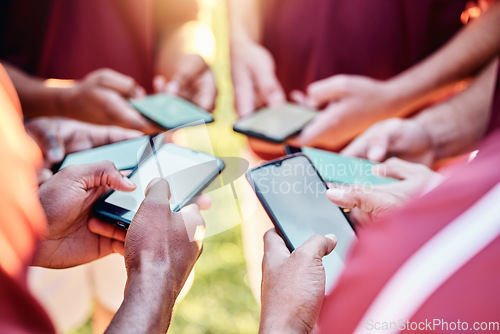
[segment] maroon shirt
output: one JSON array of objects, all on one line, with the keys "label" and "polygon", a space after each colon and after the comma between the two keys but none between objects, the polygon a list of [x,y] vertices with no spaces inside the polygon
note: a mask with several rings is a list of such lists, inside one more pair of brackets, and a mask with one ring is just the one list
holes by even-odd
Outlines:
[{"label": "maroon shirt", "polygon": [[460,16],[468,0],[386,0],[378,1],[356,0],[264,0],[264,30],[263,43],[272,53],[276,61],[278,77],[287,92],[296,89],[303,90],[312,82],[337,74],[353,74],[364,75],[379,79],[386,79],[410,67],[435,51],[461,28]]},{"label": "maroon shirt", "polygon": [[92,71],[101,68],[110,68],[134,78],[138,83],[151,92],[154,71],[155,45],[158,34],[164,27],[196,18],[197,8],[195,0],[181,2],[174,0],[70,0],[10,0],[0,2],[0,59],[8,61],[33,75],[45,78],[72,79],[80,79]]},{"label": "maroon shirt", "polygon": [[[496,185],[500,183],[500,101],[500,80],[499,78],[489,136],[480,144],[478,157],[471,163],[456,170],[452,176],[434,190],[384,219],[359,232],[359,241],[352,251],[347,267],[334,291],[327,298],[323,306],[320,322],[321,333],[351,333],[357,327],[363,316],[385,285],[398,270],[419,248],[483,197]],[[465,321],[471,324],[478,322],[499,322],[500,290],[497,285],[500,280],[500,237],[494,240],[450,277],[426,300],[409,320],[413,322],[423,322],[434,319],[442,319],[447,322]]]}]

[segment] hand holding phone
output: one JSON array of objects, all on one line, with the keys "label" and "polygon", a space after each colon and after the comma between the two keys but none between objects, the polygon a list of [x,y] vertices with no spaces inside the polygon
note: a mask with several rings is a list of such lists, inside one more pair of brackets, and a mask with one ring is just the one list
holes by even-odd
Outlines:
[{"label": "hand holding phone", "polygon": [[292,137],[300,132],[304,126],[308,124],[318,113],[318,112],[299,105],[289,103],[282,106],[273,108],[264,108],[257,111],[253,114],[237,121],[233,127],[234,131],[250,136],[276,143],[281,143]]},{"label": "hand holding phone", "polygon": [[131,105],[139,111],[144,116],[152,121],[165,130],[170,130],[196,123],[210,123],[214,121],[212,114],[179,97],[163,94],[157,94],[155,95],[151,95],[141,99],[134,99],[130,100]]},{"label": "hand holding phone", "polygon": [[155,178],[165,178],[169,182],[171,194],[170,204],[172,212],[176,212],[186,205],[207,186],[211,183],[216,176],[224,169],[224,163],[219,159],[210,155],[172,144],[166,144],[155,148],[153,153],[132,172],[129,177],[137,186],[135,191],[128,193],[111,191],[98,201],[94,207],[94,214],[99,218],[126,228],[128,227],[144,199],[144,192],[147,185]]},{"label": "hand holding phone", "polygon": [[293,251],[315,235],[324,235],[335,234],[338,239],[338,244],[334,251],[323,259],[327,278],[327,290],[333,286],[344,266],[344,261],[351,245],[356,239],[354,230],[343,211],[328,200],[326,196],[327,186],[310,160],[304,154],[297,154],[273,161],[249,171],[247,176],[265,210],[289,249]]}]

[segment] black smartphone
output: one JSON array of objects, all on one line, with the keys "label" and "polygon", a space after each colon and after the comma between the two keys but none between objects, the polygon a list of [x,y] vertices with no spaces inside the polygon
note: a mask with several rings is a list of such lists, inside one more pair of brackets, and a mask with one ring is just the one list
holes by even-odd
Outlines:
[{"label": "black smartphone", "polygon": [[344,266],[344,261],[351,245],[356,239],[355,231],[344,212],[337,206],[329,201],[326,197],[327,186],[310,160],[304,154],[294,154],[265,164],[247,172],[247,178],[252,186],[259,200],[263,206],[278,232],[284,240],[291,253],[314,235],[320,235],[335,234],[338,239],[338,244],[334,251],[323,259],[327,278],[326,286],[327,290],[333,286]]},{"label": "black smartphone", "polygon": [[137,167],[139,162],[151,154],[149,147],[150,140],[153,140],[158,145],[163,138],[162,134],[153,136],[145,136],[123,141],[86,150],[74,153],[68,154],[62,162],[57,168],[56,171],[68,166],[73,165],[87,164],[109,160],[113,162],[118,170],[131,170]]},{"label": "black smartphone", "polygon": [[195,105],[181,98],[164,94],[154,94],[141,99],[134,99],[130,100],[131,105],[144,116],[160,127],[166,130],[170,130],[187,126],[213,122],[214,120],[213,115],[207,111],[202,109]]},{"label": "black smartphone", "polygon": [[289,103],[282,106],[274,108],[265,108],[257,110],[254,114],[243,118],[237,121],[233,126],[233,131],[275,143],[282,143],[288,139],[298,134],[319,112],[296,104]]},{"label": "black smartphone", "polygon": [[176,212],[189,203],[221,173],[224,168],[223,161],[211,155],[172,144],[166,144],[158,148],[153,148],[154,153],[142,162],[128,177],[137,185],[137,189],[131,192],[110,191],[95,204],[93,210],[95,216],[103,220],[116,224],[127,229],[145,197],[144,192],[149,183],[155,178],[165,178],[169,182],[171,194],[170,204],[172,211]]}]

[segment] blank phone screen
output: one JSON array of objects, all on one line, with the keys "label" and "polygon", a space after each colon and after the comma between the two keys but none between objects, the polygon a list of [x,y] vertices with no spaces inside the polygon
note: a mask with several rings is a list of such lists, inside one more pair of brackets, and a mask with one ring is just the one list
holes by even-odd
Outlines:
[{"label": "blank phone screen", "polygon": [[183,204],[194,196],[210,182],[220,172],[220,166],[217,158],[210,155],[188,149],[171,144],[167,144],[158,149],[157,154],[151,156],[139,166],[139,168],[129,178],[138,186],[133,192],[122,192],[116,191],[106,198],[105,202],[116,206],[128,210],[129,214],[123,217],[131,220],[139,208],[142,202],[145,198],[145,189],[153,179],[162,177],[167,179],[169,183],[171,195],[170,204],[172,210],[176,211],[180,209]]},{"label": "blank phone screen", "polygon": [[327,278],[327,290],[333,286],[344,266],[344,260],[352,243],[356,238],[354,231],[339,207],[329,201],[326,196],[326,186],[318,175],[316,169],[305,156],[297,156],[284,160],[279,164],[271,164],[252,171],[251,176],[256,192],[261,200],[273,217],[271,217],[281,230],[291,245],[295,249],[299,247],[311,237],[318,234],[322,235],[335,234],[338,239],[338,244],[334,251],[323,259]]}]

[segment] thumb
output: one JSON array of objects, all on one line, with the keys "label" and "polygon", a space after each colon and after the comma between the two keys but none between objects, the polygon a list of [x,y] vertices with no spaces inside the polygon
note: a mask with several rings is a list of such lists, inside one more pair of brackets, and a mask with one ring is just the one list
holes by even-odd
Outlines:
[{"label": "thumb", "polygon": [[177,95],[182,88],[187,86],[208,68],[208,67],[203,58],[198,55],[190,55],[182,58],[179,63],[177,70],[170,81],[164,87],[167,94]]},{"label": "thumb", "polygon": [[334,235],[329,235],[325,236],[319,235],[315,235],[309,239],[300,247],[295,251],[305,255],[312,258],[322,258],[329,254],[333,251],[337,244],[337,237]]},{"label": "thumb", "polygon": [[144,202],[151,203],[166,205],[170,208],[169,201],[171,197],[171,193],[169,183],[164,179],[158,178],[154,178],[147,187],[145,191],[145,195],[146,197]]}]

